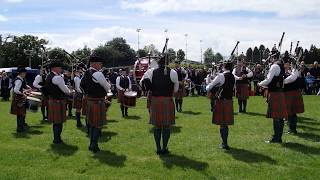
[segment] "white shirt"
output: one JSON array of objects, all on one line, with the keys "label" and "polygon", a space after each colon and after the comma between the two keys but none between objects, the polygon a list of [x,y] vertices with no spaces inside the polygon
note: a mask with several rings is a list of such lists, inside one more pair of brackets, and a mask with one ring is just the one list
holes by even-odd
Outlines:
[{"label": "white shirt", "polygon": [[91,70],[95,70],[96,72],[92,74],[92,78],[93,76],[92,80],[96,83],[99,83],[105,90],[106,92],[110,92],[109,91],[111,87],[111,86],[107,81],[105,77],[102,72],[98,71],[92,67],[90,67]]},{"label": "white shirt", "polygon": [[38,88],[36,89],[41,89],[42,87],[42,86],[38,84],[42,82],[42,76],[41,75],[37,75],[35,78],[34,82],[33,83],[33,87]]},{"label": "white shirt", "polygon": [[80,87],[81,79],[80,77],[76,76],[75,76],[74,80],[75,88],[76,92],[81,93],[82,93],[82,91]]},{"label": "white shirt", "polygon": [[[173,83],[174,83],[174,87],[173,91],[174,93],[178,92],[179,86],[178,75],[176,71],[172,69],[171,68],[170,74],[170,78]],[[150,79],[150,80],[152,83],[153,71],[159,68],[151,68],[153,69],[149,69],[143,76],[140,82],[141,85],[141,82],[145,79]]]},{"label": "white shirt", "polygon": [[[120,78],[125,76],[120,75],[122,76],[118,76],[116,80],[116,85],[117,89],[124,91],[126,89],[123,89],[120,85]],[[131,81],[129,77],[126,76],[125,78],[128,78],[129,82],[129,89],[133,88],[132,87]]]},{"label": "white shirt", "polygon": [[289,76],[284,80],[284,84],[288,84],[292,83],[297,80],[298,76],[299,78],[300,72],[298,70],[294,69],[293,70],[290,75],[291,76]]},{"label": "white shirt", "polygon": [[69,95],[71,92],[67,86],[66,85],[64,80],[62,76],[57,74],[58,73],[52,72],[56,75],[52,78],[52,82],[53,84],[58,86],[60,90],[64,92],[67,95]]},{"label": "white shirt", "polygon": [[[247,76],[245,77],[249,78],[253,77],[253,73],[247,66],[246,68],[246,71],[249,73],[245,75]],[[236,76],[236,69],[238,68],[234,68],[232,72],[232,73],[234,76],[236,80],[240,80],[241,77]]]},{"label": "white shirt", "polygon": [[184,75],[185,73],[185,77],[184,80],[187,80],[188,78],[188,74],[186,70],[182,67],[179,68]]},{"label": "white shirt", "polygon": [[267,78],[261,82],[257,84],[260,86],[268,86],[271,82],[274,76],[278,76],[280,74],[281,70],[279,65],[278,64],[275,64],[271,65],[270,69],[267,75]]},{"label": "white shirt", "polygon": [[229,70],[225,70],[223,73],[219,73],[212,81],[209,85],[206,86],[206,90],[209,92],[214,87],[218,87],[222,86],[225,82],[225,78],[224,75],[225,73],[229,73],[230,72]]},{"label": "white shirt", "polygon": [[22,78],[19,76],[16,77],[20,80],[16,80],[14,83],[15,86],[14,87],[13,91],[15,94],[19,94],[22,95],[24,93],[20,91],[21,85],[22,87],[23,78]]}]

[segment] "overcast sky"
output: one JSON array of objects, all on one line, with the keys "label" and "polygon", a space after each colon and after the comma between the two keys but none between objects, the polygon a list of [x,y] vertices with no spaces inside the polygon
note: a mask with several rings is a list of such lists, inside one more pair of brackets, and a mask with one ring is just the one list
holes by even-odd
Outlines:
[{"label": "overcast sky", "polygon": [[46,38],[50,41],[49,47],[59,46],[70,51],[87,45],[93,48],[115,37],[124,37],[133,48],[137,50],[137,28],[141,28],[140,39],[141,47],[150,44],[155,44],[158,49],[162,49],[165,42],[165,29],[168,29],[169,47],[186,50],[186,39],[184,35],[188,33],[188,59],[200,60],[200,40],[203,40],[202,46],[204,50],[210,46],[216,52],[220,52],[225,56],[230,54],[236,42],[240,40],[239,52],[244,51],[250,46],[257,46],[263,43],[270,48],[280,40],[282,32],[286,32],[283,48],[285,50],[290,48],[290,42],[300,40],[303,47],[308,49],[312,43],[320,47],[320,0],[292,0],[288,1],[272,0],[243,0],[239,1],[233,0],[142,0],[55,0],[0,0],[0,34],[31,34]]}]

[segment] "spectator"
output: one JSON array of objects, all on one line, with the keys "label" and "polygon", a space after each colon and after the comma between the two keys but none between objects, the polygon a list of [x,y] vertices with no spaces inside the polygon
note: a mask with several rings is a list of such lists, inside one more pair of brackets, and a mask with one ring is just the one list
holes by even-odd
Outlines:
[{"label": "spectator", "polygon": [[1,83],[1,96],[3,101],[9,101],[10,95],[11,84],[12,84],[11,80],[7,74],[6,72],[2,72]]},{"label": "spectator", "polygon": [[316,78],[313,76],[312,76],[310,72],[308,72],[305,78],[306,86],[306,94],[311,95],[313,93],[314,89],[314,85]]},{"label": "spectator", "polygon": [[254,69],[253,71],[254,75],[253,79],[254,87],[255,94],[256,96],[261,95],[261,91],[259,89],[257,85],[258,83],[259,82],[263,80],[264,80],[264,76],[262,66],[259,64],[257,64]]},{"label": "spectator", "polygon": [[[316,79],[320,79],[320,69],[317,61],[315,61],[312,68],[310,70],[310,74],[316,78]],[[316,94],[318,90],[320,86],[320,85],[319,81],[316,81],[314,85],[314,90]]]}]

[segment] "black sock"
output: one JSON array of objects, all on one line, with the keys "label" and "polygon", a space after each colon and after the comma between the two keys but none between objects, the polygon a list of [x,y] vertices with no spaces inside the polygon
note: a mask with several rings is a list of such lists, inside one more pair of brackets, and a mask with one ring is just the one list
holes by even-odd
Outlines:
[{"label": "black sock", "polygon": [[76,118],[78,126],[80,123],[81,125],[81,113],[80,112],[76,112]]},{"label": "black sock", "polygon": [[238,98],[239,111],[240,112],[242,112],[242,100],[239,100]]},{"label": "black sock", "polygon": [[176,110],[179,111],[179,106],[178,99],[175,99],[175,102]]},{"label": "black sock", "polygon": [[171,130],[170,128],[164,128],[162,131],[162,135],[163,145],[163,149],[167,149],[167,146],[170,138]]},{"label": "black sock", "polygon": [[42,106],[41,109],[42,114],[43,118],[43,121],[46,117],[45,112],[45,107]]},{"label": "black sock", "polygon": [[228,126],[221,126],[220,129],[220,133],[223,145],[226,146],[228,146],[228,140],[227,142],[228,138]]},{"label": "black sock", "polygon": [[124,106],[122,105],[120,105],[121,113],[122,111],[122,113],[123,118],[125,114],[124,110]]},{"label": "black sock", "polygon": [[181,112],[182,108],[183,99],[180,99],[179,102],[180,106],[180,110]]},{"label": "black sock", "polygon": [[243,112],[246,112],[247,100],[243,100]]},{"label": "black sock", "polygon": [[161,129],[159,128],[154,128],[154,138],[157,150],[158,151],[162,150],[161,149],[161,143],[160,145],[161,137]]}]

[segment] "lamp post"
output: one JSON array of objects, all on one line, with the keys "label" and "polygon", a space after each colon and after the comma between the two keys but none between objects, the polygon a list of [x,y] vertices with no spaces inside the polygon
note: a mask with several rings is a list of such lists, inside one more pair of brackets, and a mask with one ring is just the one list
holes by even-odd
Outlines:
[{"label": "lamp post", "polygon": [[139,55],[140,43],[140,31],[143,29],[139,28],[136,30],[138,34],[138,44],[137,53],[139,59]]},{"label": "lamp post", "polygon": [[202,47],[202,42],[204,41],[200,40],[200,55],[201,65],[203,61]]},{"label": "lamp post", "polygon": [[186,61],[187,59],[188,45],[188,40],[187,42],[188,34],[183,35],[185,36],[186,46],[185,59]]}]

